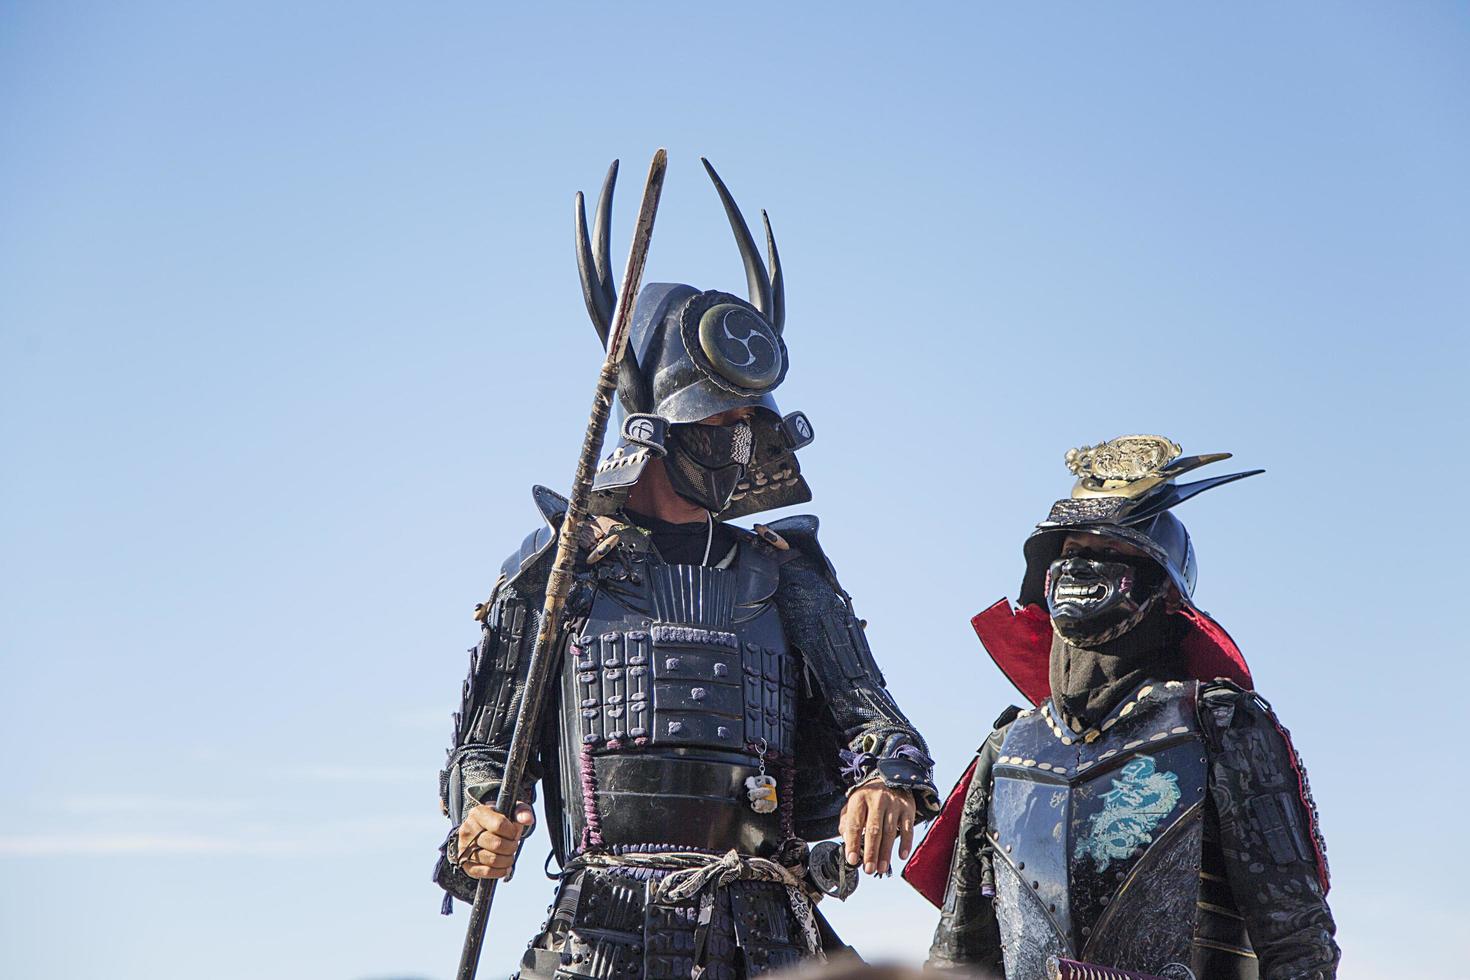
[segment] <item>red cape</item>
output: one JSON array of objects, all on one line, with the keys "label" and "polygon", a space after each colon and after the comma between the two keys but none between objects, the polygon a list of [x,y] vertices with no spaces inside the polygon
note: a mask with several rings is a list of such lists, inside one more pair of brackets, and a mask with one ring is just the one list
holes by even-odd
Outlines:
[{"label": "red cape", "polygon": [[[1033,705],[1038,705],[1049,696],[1049,659],[1053,632],[1047,611],[1035,604],[1017,610],[1004,598],[972,618],[972,625],[988,653],[1006,676]],[[903,869],[902,877],[934,905],[942,906],[947,885],[963,807],[975,769],[974,761],[948,796],[943,809]],[[1223,628],[1203,612],[1187,605],[1179,611],[1192,625],[1181,643],[1190,675],[1202,681],[1223,677],[1245,688],[1253,688],[1252,676],[1238,647]]]}]

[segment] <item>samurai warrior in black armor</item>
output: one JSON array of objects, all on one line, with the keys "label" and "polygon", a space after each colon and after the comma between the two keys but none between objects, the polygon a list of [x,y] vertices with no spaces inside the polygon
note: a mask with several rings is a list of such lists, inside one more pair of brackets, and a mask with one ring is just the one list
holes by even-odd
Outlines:
[{"label": "samurai warrior in black armor", "polygon": [[[735,202],[710,168],[745,264],[750,299],[678,284],[648,284],[638,297],[618,385],[622,436],[598,469],[566,618],[571,624],[532,769],[519,797],[529,803],[539,776],[559,879],[547,922],[522,959],[521,976],[569,980],[735,980],[817,957],[838,942],[813,906],[822,893],[845,897],[857,878],[845,861],[857,847],[868,872],[887,872],[892,840],[909,841],[914,823],[939,811],[927,746],[888,693],[852,607],[818,541],[816,517],[795,515],[748,531],[726,521],[811,498],[794,454],[814,437],[804,414],[781,415],[771,394],[786,375],[783,277],[767,221],[769,275]],[[564,500],[540,486],[533,493],[545,523],[506,561],[489,599],[476,612],[483,623],[441,785],[442,802],[454,826],[435,872],[449,896],[470,900],[476,880],[508,875],[527,808],[515,817],[492,811],[523,686]],[[576,214],[578,257],[586,305],[605,344],[616,303],[607,244],[615,163],[605,183],[590,237],[580,194]],[[817,843],[838,834],[840,817],[849,846],[845,854]]]},{"label": "samurai warrior in black armor", "polygon": [[1131,436],[1068,453],[1067,462],[1079,480],[1070,498],[1058,501],[1025,543],[1026,572],[1016,610],[1005,599],[975,617],[974,626],[989,654],[1032,704],[1003,713],[904,875],[943,910],[929,964],[1025,980],[1070,976],[1229,980],[1335,977],[1339,955],[1326,897],[1329,870],[1305,771],[1285,729],[1253,687],[1245,662],[1229,635],[1193,602],[1196,561],[1188,533],[1170,509],[1204,490],[1259,473],[1255,470],[1178,485],[1175,477],[1230,454],[1181,457],[1178,445],[1157,436]]}]

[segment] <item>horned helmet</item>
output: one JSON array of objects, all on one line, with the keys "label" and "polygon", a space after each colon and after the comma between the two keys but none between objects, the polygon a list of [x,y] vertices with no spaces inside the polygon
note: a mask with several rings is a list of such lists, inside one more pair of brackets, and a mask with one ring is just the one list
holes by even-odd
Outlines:
[{"label": "horned helmet", "polygon": [[[787,375],[788,357],[782,334],[785,317],[784,279],[769,220],[763,210],[769,273],[741,212],[714,168],[702,159],[732,228],[746,273],[748,298],[683,284],[650,283],[640,291],[633,313],[626,354],[620,364],[617,390],[621,417],[618,442],[594,474],[592,512],[606,514],[620,510],[629,491],[653,459],[663,459],[675,490],[720,518],[731,518],[811,500],[794,453],[812,441],[814,432],[804,413],[781,414],[771,394]],[[590,236],[583,194],[576,195],[575,224],[577,260],[586,308],[600,339],[606,347],[617,302],[609,250],[611,206],[619,163],[613,161],[602,187]],[[730,426],[700,425],[701,421],[739,407],[752,409],[747,421]]]}]

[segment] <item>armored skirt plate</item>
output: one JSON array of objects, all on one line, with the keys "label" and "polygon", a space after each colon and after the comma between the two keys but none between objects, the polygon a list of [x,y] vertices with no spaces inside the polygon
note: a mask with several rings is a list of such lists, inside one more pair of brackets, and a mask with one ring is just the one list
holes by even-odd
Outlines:
[{"label": "armored skirt plate", "polygon": [[1189,976],[1197,901],[1207,767],[1193,708],[1193,688],[1159,686],[1130,702],[1133,706],[1090,743],[1067,729],[1045,707],[1019,717],[1006,734],[995,769],[988,829],[993,842],[998,918],[1006,948],[1007,976],[1041,977],[1046,955],[1059,955],[1166,976]]},{"label": "armored skirt plate", "polygon": [[700,897],[664,906],[653,901],[650,893],[663,874],[641,875],[615,870],[589,869],[567,878],[558,886],[549,930],[534,941],[523,958],[519,976],[526,980],[687,980],[697,974],[708,980],[738,980],[796,966],[806,957],[805,941],[785,888],[770,882],[737,881],[716,890],[706,921],[701,921]]}]

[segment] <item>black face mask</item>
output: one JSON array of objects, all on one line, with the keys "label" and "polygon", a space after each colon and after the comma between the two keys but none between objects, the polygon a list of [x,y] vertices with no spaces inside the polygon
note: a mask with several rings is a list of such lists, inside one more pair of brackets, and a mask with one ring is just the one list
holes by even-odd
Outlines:
[{"label": "black face mask", "polygon": [[743,421],[725,426],[691,423],[670,425],[666,470],[673,488],[680,496],[713,513],[721,512],[728,504],[752,457],[753,433],[749,423]]},{"label": "black face mask", "polygon": [[1138,625],[1162,596],[1162,576],[1128,563],[1075,556],[1057,559],[1047,568],[1047,604],[1054,628],[1063,638],[1079,647],[1092,648],[1122,635]]}]

